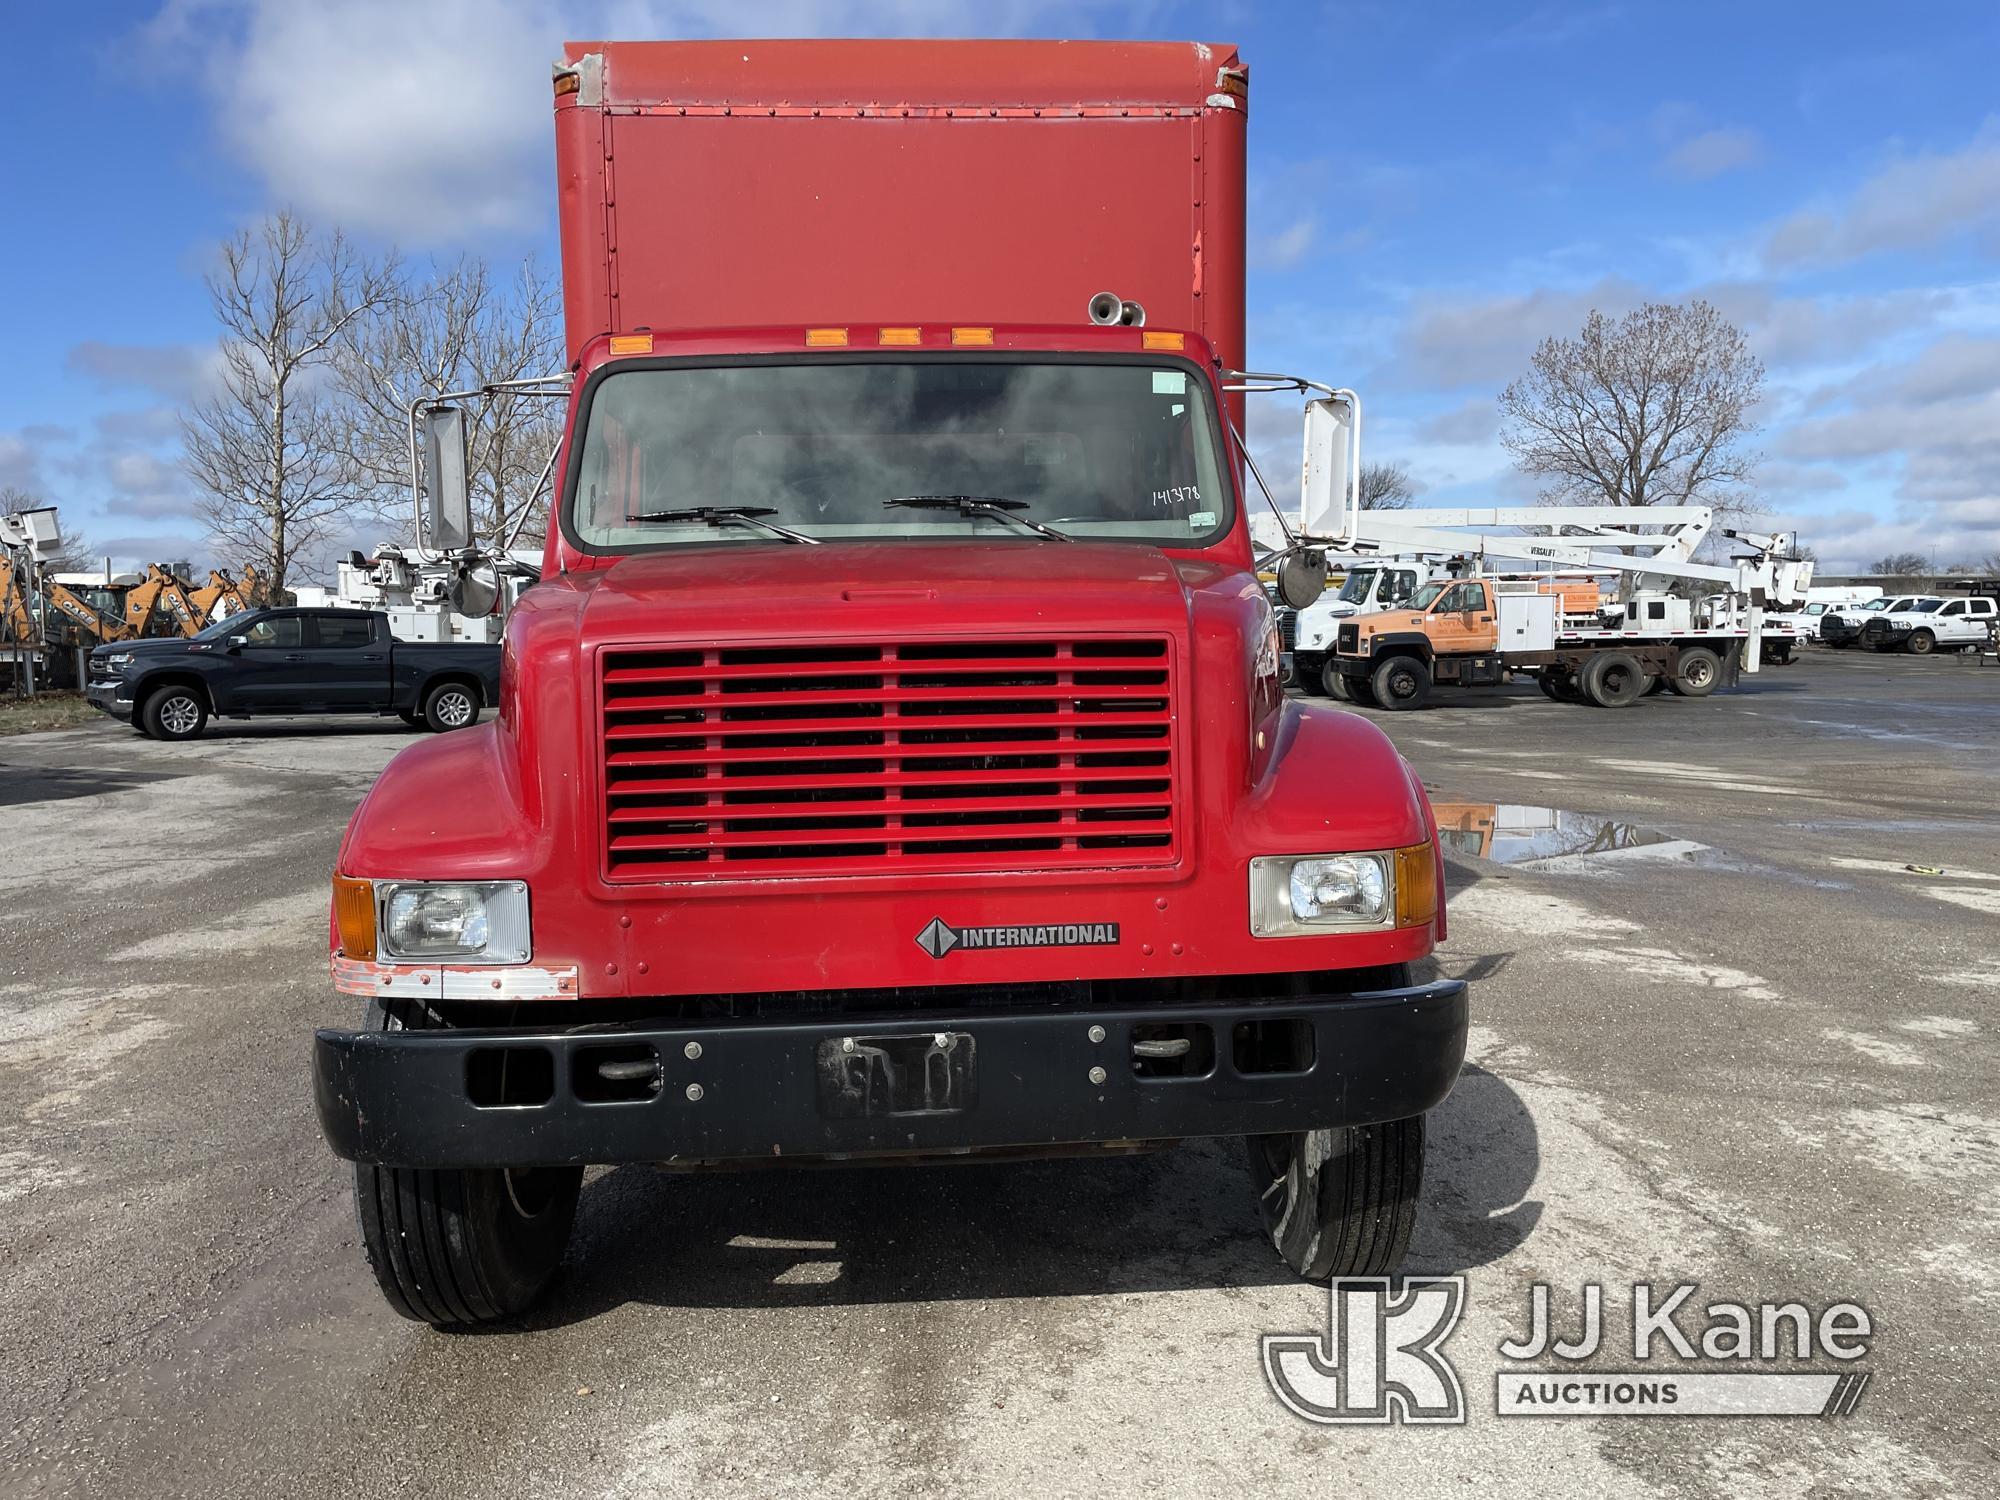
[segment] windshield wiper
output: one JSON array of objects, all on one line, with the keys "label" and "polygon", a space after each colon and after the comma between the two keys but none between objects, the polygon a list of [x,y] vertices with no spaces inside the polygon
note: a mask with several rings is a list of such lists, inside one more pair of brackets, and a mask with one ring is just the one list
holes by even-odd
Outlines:
[{"label": "windshield wiper", "polygon": [[793,543],[819,545],[819,539],[762,519],[777,512],[776,507],[731,507],[697,506],[692,507],[640,513],[630,519],[640,522],[702,522],[712,526],[739,525],[760,530]]},{"label": "windshield wiper", "polygon": [[961,494],[919,494],[888,499],[882,503],[888,508],[953,509],[966,516],[987,516],[1014,523],[1038,535],[1067,542],[1074,539],[1065,533],[1016,513],[1027,508],[1027,503],[1017,500]]}]

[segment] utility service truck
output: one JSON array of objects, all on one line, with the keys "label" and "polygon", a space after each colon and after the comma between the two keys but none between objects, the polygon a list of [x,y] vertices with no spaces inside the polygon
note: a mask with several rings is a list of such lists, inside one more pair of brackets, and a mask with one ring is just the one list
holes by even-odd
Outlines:
[{"label": "utility service truck", "polygon": [[[1797,636],[1789,621],[1767,626],[1764,611],[1803,602],[1813,563],[1791,555],[1790,538],[1727,530],[1723,534],[1749,549],[1726,563],[1696,563],[1692,557],[1713,523],[1707,506],[1649,508],[1545,507],[1349,513],[1341,541],[1394,554],[1448,557],[1452,574],[1419,587],[1403,608],[1377,609],[1337,623],[1331,649],[1320,661],[1320,680],[1330,696],[1395,709],[1421,708],[1436,684],[1492,685],[1515,673],[1532,676],[1551,698],[1618,708],[1651,690],[1701,697],[1767,660],[1789,661]],[[1616,579],[1617,591],[1608,602],[1593,595],[1594,613],[1585,613],[1556,575],[1491,576],[1483,571],[1491,558],[1548,564]],[[1700,583],[1715,591],[1693,600],[1658,587],[1669,581]]]},{"label": "utility service truck", "polygon": [[[1226,45],[876,41],[570,44],[553,82],[568,361],[543,574],[507,621],[497,721],[405,749],[357,808],[337,856],[330,923],[333,979],[356,1013],[315,1039],[316,1105],[333,1148],[352,1161],[364,1250],[391,1305],[440,1326],[511,1315],[536,1297],[560,1260],[589,1162],[698,1166],[1132,1152],[1196,1136],[1242,1137],[1254,1198],[1279,1256],[1306,1277],[1388,1273],[1407,1246],[1423,1168],[1423,1118],[1457,1078],[1467,1032],[1466,986],[1418,971],[1445,929],[1436,829],[1418,778],[1363,718],[1286,699],[1272,610],[1253,570],[1241,438],[1246,390],[1306,393],[1307,481],[1327,511],[1358,469],[1358,399],[1310,380],[1243,375],[1245,67]],[[463,532],[463,417],[444,402],[413,412],[432,539]]]}]

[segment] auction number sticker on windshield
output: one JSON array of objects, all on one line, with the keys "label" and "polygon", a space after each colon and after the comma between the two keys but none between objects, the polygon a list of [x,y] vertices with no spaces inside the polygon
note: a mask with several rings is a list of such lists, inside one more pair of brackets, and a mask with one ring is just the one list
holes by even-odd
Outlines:
[{"label": "auction number sticker on windshield", "polygon": [[1152,376],[1152,390],[1154,394],[1179,396],[1186,394],[1186,373],[1181,371],[1153,371]]}]

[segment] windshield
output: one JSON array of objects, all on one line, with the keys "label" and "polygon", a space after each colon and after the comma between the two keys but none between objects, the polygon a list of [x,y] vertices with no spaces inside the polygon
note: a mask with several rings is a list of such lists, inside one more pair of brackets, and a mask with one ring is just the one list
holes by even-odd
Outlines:
[{"label": "windshield", "polygon": [[1348,576],[1337,596],[1338,601],[1358,604],[1366,602],[1371,595],[1378,571],[1374,569],[1357,569]]},{"label": "windshield", "polygon": [[1888,607],[1891,601],[1886,598],[1878,598],[1867,602],[1857,607],[1863,611],[1880,611]]},{"label": "windshield", "polygon": [[1941,607],[1943,600],[1934,598],[1917,598],[1900,601],[1891,608],[1890,613],[1917,612],[1931,612]]},{"label": "windshield", "polygon": [[1447,582],[1433,582],[1420,587],[1409,601],[1409,608],[1418,611],[1426,610],[1438,599],[1449,585]]},{"label": "windshield", "polygon": [[590,550],[618,552],[675,545],[779,542],[767,527],[645,517],[698,507],[755,509],[761,519],[819,540],[905,538],[1037,541],[1030,529],[978,508],[947,504],[888,509],[883,502],[904,497],[974,497],[1007,502],[1012,513],[1080,540],[1125,540],[1177,547],[1201,546],[1225,533],[1231,517],[1205,384],[1189,370],[1152,364],[872,359],[841,362],[620,370],[600,379],[592,394],[565,519],[573,540]]},{"label": "windshield", "polygon": [[241,634],[255,617],[250,612],[240,612],[213,621],[190,638],[197,640],[217,640],[233,634]]}]

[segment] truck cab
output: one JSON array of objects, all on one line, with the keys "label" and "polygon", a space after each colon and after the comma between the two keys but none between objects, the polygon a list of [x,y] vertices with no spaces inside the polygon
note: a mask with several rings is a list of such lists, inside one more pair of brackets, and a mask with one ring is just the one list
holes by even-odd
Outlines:
[{"label": "truck cab", "polygon": [[1252,564],[1241,446],[1244,70],[1232,49],[1208,44],[763,43],[572,44],[555,86],[566,304],[574,370],[542,577],[507,620],[497,720],[399,754],[354,814],[333,872],[330,969],[355,1013],[315,1036],[315,1100],[332,1147],[352,1162],[364,1251],[392,1307],[442,1327],[513,1315],[537,1297],[562,1255],[588,1163],[715,1165],[1129,1152],[1199,1136],[1238,1136],[1273,1249],[1302,1276],[1387,1274],[1407,1246],[1421,1176],[1423,1117],[1452,1087],[1465,1050],[1466,986],[1423,971],[1446,926],[1436,827],[1414,772],[1371,724],[1301,706],[1281,693],[1277,626]]},{"label": "truck cab", "polygon": [[[1325,670],[1326,687],[1336,699],[1396,708],[1419,708],[1436,682],[1489,686],[1504,679],[1499,649],[1501,630],[1495,580],[1442,578],[1424,584],[1410,596],[1407,608],[1380,610],[1341,622]],[[1551,623],[1559,600],[1551,593],[1534,591]]]},{"label": "truck cab", "polygon": [[1338,589],[1325,592],[1320,599],[1299,610],[1280,609],[1280,623],[1285,649],[1291,653],[1293,679],[1310,687],[1327,687],[1327,659],[1334,647],[1339,622],[1359,614],[1404,605],[1432,572],[1428,564],[1395,561],[1351,567]]}]

